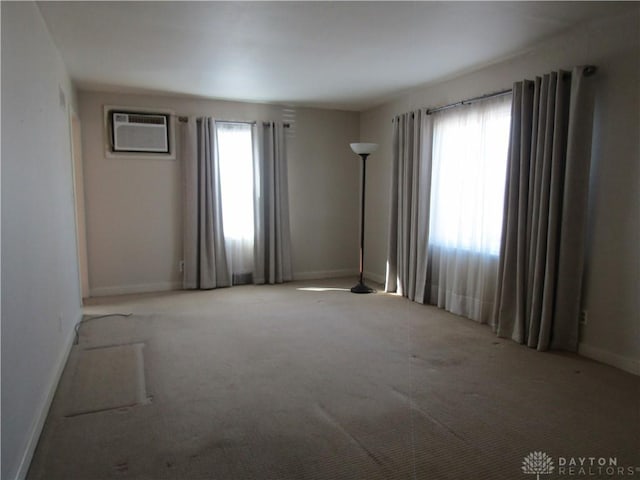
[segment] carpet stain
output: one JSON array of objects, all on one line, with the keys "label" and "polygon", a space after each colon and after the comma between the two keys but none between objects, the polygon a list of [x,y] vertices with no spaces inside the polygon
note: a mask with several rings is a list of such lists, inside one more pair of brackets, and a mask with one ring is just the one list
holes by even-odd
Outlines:
[{"label": "carpet stain", "polygon": [[464,395],[476,398],[484,398],[484,396],[479,393],[475,392],[463,392]]},{"label": "carpet stain", "polygon": [[457,366],[463,364],[463,359],[457,358],[431,358],[426,361],[433,366],[438,367],[442,367]]},{"label": "carpet stain", "polygon": [[240,443],[236,441],[231,439],[224,438],[222,439],[216,440],[207,445],[209,446],[208,447],[212,449],[219,449],[232,448],[237,447],[241,445]]}]

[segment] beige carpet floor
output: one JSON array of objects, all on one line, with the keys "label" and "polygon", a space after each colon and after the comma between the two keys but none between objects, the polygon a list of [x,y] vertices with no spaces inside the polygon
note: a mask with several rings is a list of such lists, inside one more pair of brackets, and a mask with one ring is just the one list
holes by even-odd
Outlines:
[{"label": "beige carpet floor", "polygon": [[[553,459],[555,470],[539,478],[619,478],[618,471],[590,469],[590,475],[560,470],[561,457],[611,457],[640,479],[640,414],[640,377],[570,354],[540,353],[493,335],[489,327],[388,294],[358,295],[349,294],[350,278],[269,286],[244,286],[205,292],[176,292],[107,298],[90,301],[85,314],[129,313],[133,316],[96,319],[83,325],[54,400],[28,476],[30,480],[150,479],[219,480],[270,479],[536,479],[521,470],[523,458],[532,452],[544,452]],[[96,347],[142,344],[145,393],[151,401],[73,416],[66,415],[79,394],[73,380],[85,351]],[[111,390],[131,389],[131,372],[103,375]]]}]

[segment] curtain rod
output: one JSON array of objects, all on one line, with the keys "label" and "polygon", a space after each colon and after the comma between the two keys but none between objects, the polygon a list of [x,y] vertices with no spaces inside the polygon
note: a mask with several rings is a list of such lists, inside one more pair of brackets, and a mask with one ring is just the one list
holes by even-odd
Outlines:
[{"label": "curtain rod", "polygon": [[[506,89],[504,90],[479,96],[438,107],[426,109],[426,113],[427,115],[448,109],[472,103],[490,98],[496,97],[508,94],[512,92],[512,89]],[[584,69],[584,76],[590,76],[597,72],[597,67],[592,65],[587,65]],[[571,73],[567,72],[570,77]]]},{"label": "curtain rod", "polygon": [[[247,122],[241,121],[234,121],[220,120],[215,121],[220,123],[243,124],[249,124],[254,125],[258,122],[254,121]],[[189,120],[187,116],[178,116],[178,121],[182,123],[188,123],[188,119]],[[290,124],[289,123],[285,123],[283,124],[284,128],[290,128]],[[269,126],[271,122],[263,122],[263,126]]]},{"label": "curtain rod", "polygon": [[247,124],[254,125],[258,122],[254,121],[246,121],[226,120],[214,120],[216,124],[217,123],[236,124]]},{"label": "curtain rod", "polygon": [[479,96],[438,107],[426,109],[426,114],[429,115],[441,111],[456,107],[473,103],[479,101],[500,96],[506,95],[512,93],[512,89],[506,89],[501,91],[500,91]]}]

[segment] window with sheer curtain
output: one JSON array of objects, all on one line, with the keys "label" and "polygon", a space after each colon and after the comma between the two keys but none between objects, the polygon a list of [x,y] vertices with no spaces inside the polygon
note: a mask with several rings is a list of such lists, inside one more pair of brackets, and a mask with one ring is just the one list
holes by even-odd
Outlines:
[{"label": "window with sheer curtain", "polygon": [[508,94],[428,114],[421,110],[400,115],[394,119],[394,165],[392,181],[392,206],[390,218],[390,236],[385,291],[400,293],[415,301],[430,304],[484,323],[490,320],[495,294],[502,230],[502,220],[509,138],[512,95]]},{"label": "window with sheer curtain", "polygon": [[431,196],[428,254],[428,301],[454,313],[485,323],[489,321],[493,310],[501,241],[503,208],[510,127],[511,94],[436,113],[433,119]]},{"label": "window with sheer curtain", "polygon": [[431,190],[430,230],[430,244],[448,249],[456,249],[479,254],[498,256],[500,249],[505,180],[511,115],[511,94],[492,99],[434,114],[433,127],[433,146]]},{"label": "window with sheer curtain", "polygon": [[252,125],[245,123],[234,123],[216,122],[216,128],[220,176],[222,212],[227,258],[232,275],[234,284],[250,282],[253,271],[254,223],[253,184],[253,158]]}]

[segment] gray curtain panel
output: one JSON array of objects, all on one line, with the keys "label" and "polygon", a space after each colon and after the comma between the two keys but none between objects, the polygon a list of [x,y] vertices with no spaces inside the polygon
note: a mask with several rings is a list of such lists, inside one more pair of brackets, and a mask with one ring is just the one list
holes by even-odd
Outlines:
[{"label": "gray curtain panel", "polygon": [[498,284],[492,325],[498,336],[508,337],[542,351],[550,348],[577,351],[580,301],[583,272],[593,109],[591,86],[593,79],[588,77],[584,67],[577,67],[571,72],[554,72],[535,79],[515,83],[513,90],[512,119]]},{"label": "gray curtain panel", "polygon": [[427,247],[429,235],[429,222],[432,160],[431,155],[432,121],[425,111],[419,110],[394,117],[393,160],[390,221],[385,292],[396,292],[416,302],[423,303],[427,300],[426,284],[427,278]]},{"label": "gray curtain panel", "polygon": [[220,175],[216,143],[215,124],[212,118],[191,118],[185,123],[180,123],[180,133],[181,159],[183,167],[184,217],[184,265],[183,288],[188,289],[209,289],[231,285],[231,278],[227,264],[222,217]]},{"label": "gray curtain panel", "polygon": [[291,248],[289,214],[287,162],[284,126],[281,122],[259,123],[254,128],[254,220],[255,224],[254,259],[254,284],[271,284],[280,283],[292,280]]}]

